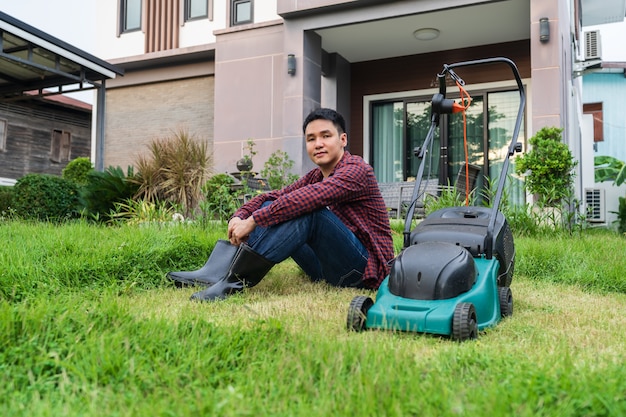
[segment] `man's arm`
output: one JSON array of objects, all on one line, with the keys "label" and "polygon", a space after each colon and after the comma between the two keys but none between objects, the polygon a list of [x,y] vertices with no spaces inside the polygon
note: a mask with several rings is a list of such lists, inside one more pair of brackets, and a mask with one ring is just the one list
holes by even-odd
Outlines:
[{"label": "man's arm", "polygon": [[355,199],[360,197],[367,183],[367,175],[369,166],[363,162],[348,162],[339,167],[327,178],[322,181],[312,183],[288,193],[283,194],[270,205],[259,209],[253,213],[254,219],[257,224],[265,227],[283,222],[313,211],[320,208]]}]

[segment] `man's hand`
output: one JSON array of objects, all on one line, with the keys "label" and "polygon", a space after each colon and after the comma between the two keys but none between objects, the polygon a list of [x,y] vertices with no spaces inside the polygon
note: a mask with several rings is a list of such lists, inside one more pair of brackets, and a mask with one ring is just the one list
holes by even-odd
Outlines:
[{"label": "man's hand", "polygon": [[255,228],[256,224],[252,216],[251,216],[244,220],[238,217],[235,217],[230,220],[228,224],[228,238],[231,244],[237,246],[246,241],[249,235]]}]

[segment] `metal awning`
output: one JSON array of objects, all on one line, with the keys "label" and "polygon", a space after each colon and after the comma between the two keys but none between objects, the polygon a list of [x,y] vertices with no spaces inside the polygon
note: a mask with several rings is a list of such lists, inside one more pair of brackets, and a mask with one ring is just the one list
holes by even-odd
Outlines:
[{"label": "metal awning", "polygon": [[26,92],[30,92],[29,97],[33,97],[32,92],[36,92],[40,95],[57,94],[91,89],[100,87],[102,81],[124,74],[123,70],[44,32],[6,14],[0,11],[0,101],[13,100],[23,97]]},{"label": "metal awning", "polygon": [[94,163],[96,170],[103,170],[104,131],[105,81],[124,74],[123,69],[109,63],[4,13],[0,11],[0,102],[5,102],[93,89],[97,89],[95,151],[96,159]]}]

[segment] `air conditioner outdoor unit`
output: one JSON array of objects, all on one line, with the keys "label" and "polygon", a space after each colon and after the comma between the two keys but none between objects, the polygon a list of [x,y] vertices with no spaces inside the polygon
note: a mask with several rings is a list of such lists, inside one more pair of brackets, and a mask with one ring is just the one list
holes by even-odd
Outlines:
[{"label": "air conditioner outdoor unit", "polygon": [[588,60],[601,59],[601,53],[600,30],[593,30],[591,31],[584,32],[584,60]]},{"label": "air conditioner outdoor unit", "polygon": [[606,212],[605,205],[605,190],[598,188],[587,188],[585,191],[585,212],[587,221],[591,223],[605,223]]}]

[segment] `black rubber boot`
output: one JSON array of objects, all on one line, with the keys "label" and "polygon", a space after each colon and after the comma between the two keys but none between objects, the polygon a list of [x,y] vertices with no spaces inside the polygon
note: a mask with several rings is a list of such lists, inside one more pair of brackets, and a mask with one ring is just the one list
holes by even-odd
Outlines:
[{"label": "black rubber boot", "polygon": [[207,286],[214,284],[222,279],[227,273],[238,249],[238,247],[230,244],[228,240],[218,240],[208,259],[202,268],[194,271],[185,271],[169,272],[167,276],[177,287],[196,286],[196,285]]},{"label": "black rubber boot", "polygon": [[253,287],[259,283],[275,264],[274,262],[268,260],[252,250],[249,246],[242,244],[239,249],[226,276],[218,282],[202,291],[196,293],[191,296],[191,301],[211,301],[223,299],[231,295],[241,291],[246,287]]}]

